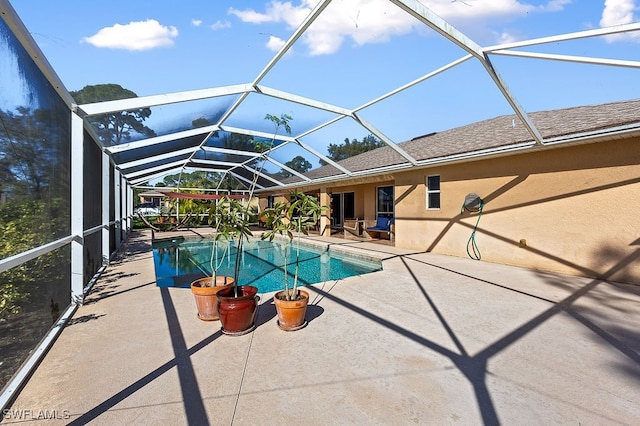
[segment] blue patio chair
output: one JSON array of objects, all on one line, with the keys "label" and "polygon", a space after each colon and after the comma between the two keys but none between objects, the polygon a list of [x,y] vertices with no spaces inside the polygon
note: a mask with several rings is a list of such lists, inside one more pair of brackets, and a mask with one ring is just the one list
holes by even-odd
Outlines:
[{"label": "blue patio chair", "polygon": [[378,217],[376,221],[376,225],[372,227],[367,227],[366,230],[369,231],[390,232],[390,226],[392,222],[392,219],[385,217]]}]

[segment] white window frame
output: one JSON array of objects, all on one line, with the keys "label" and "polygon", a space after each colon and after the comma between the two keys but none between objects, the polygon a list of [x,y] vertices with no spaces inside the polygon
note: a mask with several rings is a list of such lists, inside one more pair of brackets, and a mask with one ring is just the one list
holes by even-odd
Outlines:
[{"label": "white window frame", "polygon": [[[441,177],[438,173],[433,175],[428,175],[425,182],[426,188],[426,206],[427,210],[441,210]],[[437,194],[438,198],[438,206],[434,207],[430,205],[430,196],[436,194]],[[438,178],[438,188],[431,188],[429,185],[430,178]]]},{"label": "white window frame", "polygon": [[[394,219],[395,215],[395,185],[384,185],[376,187],[376,217],[383,216],[389,216]],[[379,199],[379,191],[383,188],[391,188],[393,196],[391,207],[392,207],[391,212],[384,212],[380,210]]]}]

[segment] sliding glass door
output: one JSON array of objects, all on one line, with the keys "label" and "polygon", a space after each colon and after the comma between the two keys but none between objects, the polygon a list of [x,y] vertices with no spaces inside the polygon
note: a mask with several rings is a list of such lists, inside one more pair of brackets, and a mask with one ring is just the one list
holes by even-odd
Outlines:
[{"label": "sliding glass door", "polygon": [[345,219],[353,219],[355,212],[354,200],[355,200],[354,192],[346,192],[342,193],[333,193],[331,197],[331,227],[339,229],[343,227]]}]

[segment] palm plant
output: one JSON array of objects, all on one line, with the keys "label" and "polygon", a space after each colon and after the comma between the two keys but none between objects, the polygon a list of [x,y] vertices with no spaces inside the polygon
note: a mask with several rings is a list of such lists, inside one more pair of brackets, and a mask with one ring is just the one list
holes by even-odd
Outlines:
[{"label": "palm plant", "polygon": [[[236,237],[240,241],[252,235],[248,221],[245,215],[245,207],[239,200],[224,196],[215,203],[209,208],[209,224],[214,227],[215,233],[210,260],[210,266],[212,273],[212,285],[215,285],[218,271],[227,254],[229,247],[228,242]],[[220,246],[222,241],[226,243],[224,246],[223,252],[219,255]],[[237,269],[236,271],[235,282],[237,282]]]},{"label": "palm plant", "polygon": [[267,142],[261,141],[251,141],[257,151],[262,154],[262,162],[250,185],[248,201],[238,218],[239,219],[238,226],[246,227],[247,232],[238,232],[237,252],[234,277],[236,284],[239,280],[240,265],[244,239],[252,235],[247,223],[252,223],[255,217],[250,208],[250,202],[253,197],[259,177],[264,169],[269,153],[274,146],[278,133],[282,127],[287,134],[291,135],[291,130],[289,122],[293,118],[286,114],[282,114],[278,117],[270,114],[266,114],[265,119],[271,121],[274,125],[274,132],[271,140]]},{"label": "palm plant", "polygon": [[[323,212],[327,210],[328,206],[321,206],[318,200],[315,196],[298,192],[290,193],[290,202],[277,201],[273,208],[267,209],[263,212],[268,230],[263,233],[261,238],[272,241],[277,234],[283,237],[286,242],[284,246],[284,282],[285,286],[284,297],[287,301],[298,300],[299,296],[298,285],[298,278],[300,258],[300,247],[301,235],[308,235],[311,228],[315,226]],[[296,240],[295,247],[295,256],[293,280],[293,285],[289,286],[289,277],[287,268],[289,253],[292,248],[294,237]]]},{"label": "palm plant", "polygon": [[244,205],[233,199],[229,199],[229,211],[224,216],[228,222],[224,223],[224,228],[233,228],[237,243],[234,282],[232,288],[221,289],[218,295],[218,308],[222,332],[229,335],[244,335],[255,328],[254,318],[258,299],[256,295],[258,288],[250,285],[239,285],[239,276],[244,240],[249,238],[252,234],[249,228],[249,224],[254,222],[250,203],[270,150],[274,146],[278,131],[282,126],[290,134],[290,128],[287,121],[292,118],[283,114],[280,118],[268,114],[265,118],[271,120],[275,126],[274,133],[270,143],[266,144],[253,142],[256,149],[260,153],[263,160],[259,170],[255,172],[249,191],[249,201]]}]

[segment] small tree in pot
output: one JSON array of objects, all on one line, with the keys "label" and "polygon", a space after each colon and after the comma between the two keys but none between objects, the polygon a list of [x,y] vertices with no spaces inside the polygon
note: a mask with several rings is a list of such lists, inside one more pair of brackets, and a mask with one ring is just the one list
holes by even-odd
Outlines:
[{"label": "small tree in pot", "polygon": [[250,203],[259,179],[262,174],[269,153],[274,147],[276,138],[279,130],[283,128],[287,135],[291,133],[289,122],[292,118],[284,113],[279,117],[268,114],[264,118],[274,123],[274,133],[270,141],[252,141],[255,149],[259,152],[262,163],[255,173],[249,191],[249,202],[239,210],[235,217],[236,221],[233,225],[236,229],[237,243],[236,247],[235,282],[233,286],[218,293],[218,309],[222,326],[222,333],[229,335],[243,335],[255,329],[254,318],[257,307],[257,287],[249,285],[238,285],[239,281],[240,267],[244,241],[252,235],[248,225],[254,222]]},{"label": "small tree in pot", "polygon": [[247,225],[241,220],[244,207],[238,200],[223,196],[209,208],[209,224],[213,226],[215,231],[210,258],[210,268],[212,275],[192,282],[191,287],[198,310],[198,317],[204,321],[219,320],[218,303],[218,293],[222,290],[233,286],[235,279],[229,276],[219,276],[218,272],[224,261],[229,251],[229,242],[239,234],[244,235],[252,235]]},{"label": "small tree in pot", "polygon": [[[289,202],[276,202],[273,208],[264,210],[263,214],[266,219],[266,227],[271,229],[263,233],[262,238],[272,241],[277,234],[285,239],[284,252],[284,281],[285,289],[278,292],[274,295],[274,301],[278,315],[278,326],[285,331],[294,331],[306,326],[305,316],[309,298],[308,292],[298,288],[298,280],[300,260],[300,245],[301,235],[308,235],[310,229],[316,225],[322,214],[328,207],[320,205],[319,201],[315,196],[298,192],[290,194]],[[295,248],[295,255],[293,279],[292,286],[289,282],[289,275],[287,266],[289,262],[289,253]]]}]

